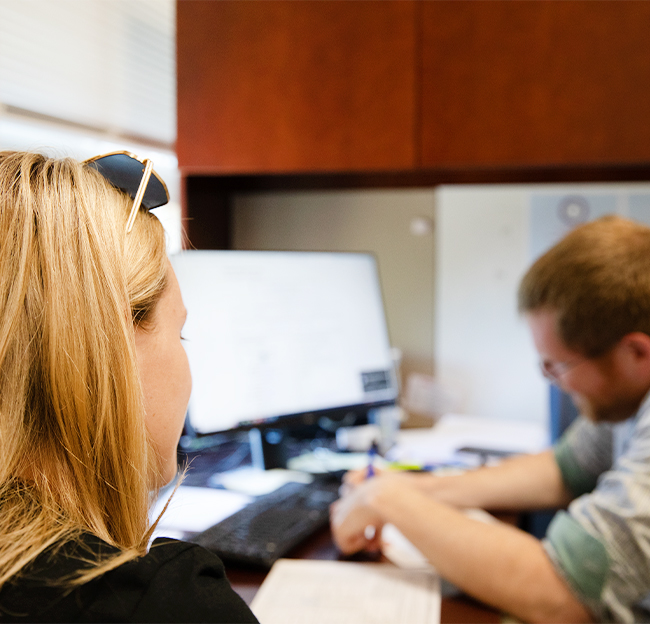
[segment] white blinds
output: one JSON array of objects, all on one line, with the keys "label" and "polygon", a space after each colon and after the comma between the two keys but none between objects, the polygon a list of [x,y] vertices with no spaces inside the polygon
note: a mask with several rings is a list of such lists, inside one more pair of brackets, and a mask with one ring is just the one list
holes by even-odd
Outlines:
[{"label": "white blinds", "polygon": [[11,112],[29,112],[82,125],[114,135],[137,137],[171,147],[175,140],[175,4],[173,0],[0,0],[0,102]]}]

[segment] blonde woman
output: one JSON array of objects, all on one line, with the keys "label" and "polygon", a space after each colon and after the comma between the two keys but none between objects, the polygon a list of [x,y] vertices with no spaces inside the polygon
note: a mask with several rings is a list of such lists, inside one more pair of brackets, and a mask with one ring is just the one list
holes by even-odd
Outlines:
[{"label": "blonde woman", "polygon": [[253,614],[229,586],[220,560],[198,546],[171,540],[156,540],[148,550],[152,529],[148,521],[148,508],[157,489],[171,480],[176,473],[176,449],[191,388],[191,377],[180,334],[186,316],[177,282],[165,253],[164,233],[158,220],[148,210],[167,201],[166,188],[147,162],[123,152],[81,163],[69,159],[56,160],[32,153],[0,152],[0,621],[176,621],[255,622]]}]

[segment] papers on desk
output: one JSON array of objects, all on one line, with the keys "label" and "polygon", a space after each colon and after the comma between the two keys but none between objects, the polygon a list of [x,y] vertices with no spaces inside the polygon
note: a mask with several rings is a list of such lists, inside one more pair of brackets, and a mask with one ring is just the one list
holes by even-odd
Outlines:
[{"label": "papers on desk", "polygon": [[305,472],[301,472],[296,470],[276,469],[265,470],[253,467],[248,466],[221,473],[216,473],[209,479],[209,485],[222,487],[228,490],[252,496],[258,496],[267,494],[290,482],[309,483],[313,481],[313,477]]},{"label": "papers on desk", "polygon": [[[249,496],[230,491],[207,488],[180,486],[176,492],[154,533],[154,537],[169,537],[182,539],[187,532],[200,532],[219,522],[241,509],[253,499]],[[155,519],[160,513],[171,494],[171,489],[160,496],[150,513],[150,519]]]},{"label": "papers on desk", "polygon": [[355,470],[367,467],[368,463],[368,452],[337,452],[324,448],[319,448],[311,452],[303,454],[297,457],[289,459],[288,463],[288,467],[294,470],[315,474],[334,472],[343,470],[347,471],[351,470]]},{"label": "papers on desk", "polygon": [[399,431],[397,444],[386,455],[386,459],[397,462],[419,465],[452,465],[457,464],[468,467],[478,464],[481,458],[477,455],[473,457],[466,453],[459,453],[458,449],[469,447],[481,448],[514,453],[530,453],[539,452],[549,447],[549,435],[547,427],[535,422],[519,421],[452,414],[446,414],[433,427],[426,429],[407,429]]},{"label": "papers on desk", "polygon": [[331,624],[335,622],[339,624],[439,624],[441,600],[439,576],[427,569],[402,569],[391,564],[281,559],[275,563],[252,602],[251,609],[262,624]]}]

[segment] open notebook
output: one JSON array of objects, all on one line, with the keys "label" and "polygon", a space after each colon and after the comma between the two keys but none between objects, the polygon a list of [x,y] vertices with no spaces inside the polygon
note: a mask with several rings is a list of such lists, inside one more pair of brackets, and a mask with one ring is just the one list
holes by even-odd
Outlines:
[{"label": "open notebook", "polygon": [[[385,524],[382,531],[382,552],[391,563],[363,563],[321,560],[296,560],[282,559],[276,562],[252,602],[251,608],[262,624],[287,624],[308,622],[312,624],[423,624],[440,624],[441,594],[441,579],[424,555],[393,525]],[[475,520],[489,523],[497,521],[489,514],[479,509],[471,509],[464,512]]]},{"label": "open notebook", "polygon": [[282,559],[275,563],[254,599],[251,608],[262,624],[284,624],[309,622],[316,624],[439,624],[441,600],[440,578],[422,554],[392,525],[385,525],[382,533],[383,551],[391,563],[362,563],[339,561],[297,560]]},{"label": "open notebook", "polygon": [[362,563],[339,561],[282,559],[276,562],[252,602],[251,609],[262,624],[287,624],[308,622],[314,624],[439,624],[440,620],[440,580],[437,574],[429,569],[408,569],[400,568],[391,563]]}]

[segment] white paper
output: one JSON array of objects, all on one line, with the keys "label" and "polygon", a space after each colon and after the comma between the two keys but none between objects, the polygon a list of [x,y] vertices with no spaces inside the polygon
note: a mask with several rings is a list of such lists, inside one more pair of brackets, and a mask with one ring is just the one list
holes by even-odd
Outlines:
[{"label": "white paper", "polygon": [[276,469],[264,470],[252,467],[244,467],[221,473],[215,473],[210,479],[210,485],[221,486],[231,491],[253,496],[258,496],[267,494],[290,482],[309,483],[313,481],[312,475],[294,470]]},{"label": "white paper", "polygon": [[367,467],[369,460],[369,456],[368,452],[352,452],[338,453],[325,448],[320,448],[311,452],[303,454],[288,461],[289,468],[296,470],[303,471],[315,474],[333,472],[343,470],[355,470]]},{"label": "white paper", "polygon": [[428,569],[434,571],[433,567],[419,549],[418,549],[393,525],[389,523],[383,526],[381,539],[382,543],[382,552],[385,557],[395,565],[401,568],[408,569]]},{"label": "white paper", "polygon": [[251,609],[262,624],[371,624],[439,624],[441,603],[440,580],[437,574],[427,570],[413,570],[401,569],[391,564],[361,563],[334,561],[296,560],[282,559],[275,563],[252,602]]},{"label": "white paper", "polygon": [[433,427],[425,429],[406,429],[399,432],[397,445],[387,453],[387,459],[407,463],[411,462],[419,464],[438,464],[469,463],[472,459],[465,453],[462,458],[456,451],[463,447],[476,447],[516,453],[529,453],[540,452],[549,446],[548,432],[546,427],[533,422],[491,418],[466,415],[446,414]]},{"label": "white paper", "polygon": [[[153,537],[181,537],[186,532],[200,532],[219,522],[238,511],[251,502],[252,498],[243,494],[218,489],[180,486],[176,491],[166,511],[156,529]],[[150,519],[154,519],[160,514],[172,491],[166,491],[158,500],[150,512]]]}]

